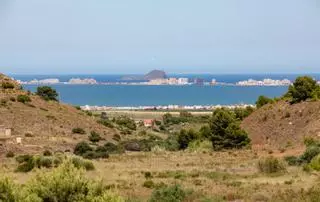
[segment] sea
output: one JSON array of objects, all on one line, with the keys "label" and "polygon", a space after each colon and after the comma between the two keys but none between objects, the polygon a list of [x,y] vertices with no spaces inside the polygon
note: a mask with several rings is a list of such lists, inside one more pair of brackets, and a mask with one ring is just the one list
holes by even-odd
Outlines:
[{"label": "sea", "polygon": [[[225,105],[248,104],[254,104],[259,95],[264,95],[272,98],[282,96],[287,90],[289,86],[249,86],[245,87],[239,86],[229,86],[225,85],[221,86],[197,85],[177,86],[161,85],[163,86],[121,85],[76,85],[56,84],[58,85],[50,85],[58,91],[60,101],[70,104],[84,106],[84,105],[97,106],[124,107],[179,105],[185,106],[202,105]],[[169,74],[168,77],[185,77],[190,79],[201,78],[208,82],[215,78],[217,82],[234,83],[239,81],[251,79],[262,80],[265,78],[278,79],[288,79],[292,81],[299,75],[295,74],[233,74],[225,75],[203,74]],[[38,79],[57,78],[62,82],[66,82],[72,78],[92,78],[100,82],[114,82],[123,81],[121,78],[128,75],[9,75],[15,79],[25,81],[29,81],[33,79]],[[37,85],[24,85],[24,89],[36,92]],[[319,81],[320,79],[320,74],[308,74]]]}]

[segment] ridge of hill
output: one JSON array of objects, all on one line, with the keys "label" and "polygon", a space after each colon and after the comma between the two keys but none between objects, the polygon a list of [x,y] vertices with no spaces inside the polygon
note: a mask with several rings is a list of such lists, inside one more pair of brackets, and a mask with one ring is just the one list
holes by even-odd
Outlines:
[{"label": "ridge of hill", "polygon": [[245,119],[242,121],[241,127],[248,132],[248,133],[253,145],[266,146],[272,148],[285,148],[289,146],[302,146],[305,137],[309,137],[320,138],[320,101],[304,102],[293,104],[283,101],[279,101],[272,104],[268,104],[258,109]]},{"label": "ridge of hill", "polygon": [[165,72],[160,70],[153,70],[151,71],[145,75],[144,74],[144,79],[147,80],[159,79],[163,79],[167,78],[167,76]]},{"label": "ridge of hill", "polygon": [[[76,144],[80,141],[88,139],[88,135],[92,131],[98,132],[101,136],[107,140],[111,140],[113,135],[117,133],[116,129],[111,129],[97,123],[97,120],[93,117],[89,116],[84,112],[72,106],[52,101],[46,101],[37,95],[24,91],[18,83],[3,74],[0,74],[0,128],[9,128],[13,131],[11,133],[12,138],[4,143],[0,141],[0,154],[5,151],[12,150],[19,153],[20,152],[34,153],[48,149],[55,151],[59,151],[72,150]],[[31,98],[31,102],[23,103],[17,101],[17,95],[27,95]],[[86,131],[86,135],[77,134],[73,134],[71,130],[75,128],[81,128]],[[16,141],[17,136],[22,138],[22,143],[17,145]],[[7,87],[3,87],[3,83],[6,83]],[[8,84],[13,84],[13,86],[8,86]]]}]

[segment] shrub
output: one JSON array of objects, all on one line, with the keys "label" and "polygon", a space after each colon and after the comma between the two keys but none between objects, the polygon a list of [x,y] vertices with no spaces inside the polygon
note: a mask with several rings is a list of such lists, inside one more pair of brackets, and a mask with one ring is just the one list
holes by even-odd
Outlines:
[{"label": "shrub", "polygon": [[15,87],[13,83],[9,82],[2,82],[2,85],[1,85],[3,89],[14,89]]},{"label": "shrub", "polygon": [[7,178],[2,178],[1,176],[0,181],[0,201],[7,202],[16,202],[17,196],[16,198],[17,192],[17,188],[15,184],[9,179]]},{"label": "shrub", "polygon": [[85,130],[81,128],[73,128],[72,131],[72,133],[77,134],[86,134]]},{"label": "shrub", "polygon": [[312,77],[306,76],[300,76],[302,77],[297,77],[293,84],[294,85],[289,86],[288,92],[286,96],[291,98],[291,103],[296,103],[310,99],[314,96],[315,92],[316,91],[317,91],[319,87],[316,82]]},{"label": "shrub", "polygon": [[92,162],[87,160],[84,160],[80,158],[76,157],[72,157],[71,160],[71,162],[75,168],[81,169],[82,168],[86,170],[94,170],[95,168]]},{"label": "shrub", "polygon": [[79,155],[81,156],[87,152],[92,151],[93,151],[93,150],[89,144],[85,142],[81,142],[79,143],[75,146],[74,153],[74,154]]},{"label": "shrub", "polygon": [[147,180],[143,183],[143,187],[150,188],[154,188],[155,184],[152,180]]},{"label": "shrub", "polygon": [[15,155],[13,151],[9,151],[6,155],[7,158],[13,158]]},{"label": "shrub", "polygon": [[164,146],[166,150],[171,151],[178,151],[180,147],[180,144],[179,144],[177,136],[179,135],[169,135],[165,141],[164,142]]},{"label": "shrub", "polygon": [[95,150],[98,152],[106,152],[112,154],[123,153],[123,151],[124,151],[122,147],[118,145],[116,145],[110,142],[107,142],[103,147],[99,147]]},{"label": "shrub", "polygon": [[319,154],[320,154],[320,147],[315,145],[313,145],[308,147],[307,147],[305,151],[301,156],[300,159],[301,161],[306,163],[310,163],[313,158]]},{"label": "shrub", "polygon": [[198,140],[193,141],[189,144],[188,149],[189,151],[194,152],[211,151],[213,149],[212,144],[210,141],[206,140],[203,141],[198,139]]},{"label": "shrub", "polygon": [[102,119],[98,121],[98,123],[103,125],[109,128],[114,128],[114,126],[112,122],[110,120],[104,119],[102,121]]},{"label": "shrub", "polygon": [[58,94],[55,89],[52,88],[48,86],[41,86],[37,88],[36,94],[44,99],[44,100],[48,101],[52,100],[50,101],[58,101]]},{"label": "shrub", "polygon": [[320,154],[318,154],[318,155],[314,157],[311,161],[309,165],[311,169],[318,171],[320,171]]},{"label": "shrub", "polygon": [[256,100],[256,104],[257,108],[261,108],[263,106],[267,104],[275,102],[273,100],[265,96],[259,96],[257,102]]},{"label": "shrub", "polygon": [[183,129],[182,129],[179,134],[177,140],[179,144],[179,148],[182,149],[186,149],[188,147],[189,143],[198,138],[198,134],[194,131],[191,129],[188,131],[187,131]]},{"label": "shrub", "polygon": [[118,142],[121,141],[121,136],[118,134],[114,134],[112,139]]},{"label": "shrub", "polygon": [[16,102],[16,98],[14,97],[10,97],[10,101],[15,102]]},{"label": "shrub", "polygon": [[16,160],[19,164],[16,170],[16,172],[28,172],[32,170],[35,166],[35,162],[33,158],[33,156],[29,155],[24,155],[16,157]]},{"label": "shrub", "polygon": [[134,120],[129,118],[130,117],[123,116],[119,116],[121,117],[117,117],[115,120],[116,124],[121,125],[119,126],[123,126],[131,130],[136,130],[136,126],[137,127]]},{"label": "shrub", "polygon": [[188,193],[183,189],[182,189],[180,185],[173,185],[175,186],[164,187],[158,188],[153,191],[150,200],[149,198],[149,202],[181,202],[186,198]]},{"label": "shrub", "polygon": [[106,152],[99,152],[93,151],[89,151],[85,153],[81,156],[84,158],[87,159],[94,159],[105,158],[109,158],[109,154]]},{"label": "shrub", "polygon": [[100,135],[101,134],[96,133],[98,132],[92,131],[91,132],[89,138],[90,141],[94,143],[98,142],[102,139]]},{"label": "shrub", "polygon": [[215,150],[227,149],[238,148],[236,149],[242,148],[250,144],[250,140],[246,132],[240,128],[239,124],[236,119],[235,120],[234,114],[227,110],[223,109],[219,109],[215,110],[212,118],[210,124],[210,128],[212,132],[210,138],[212,142],[213,148]]},{"label": "shrub", "polygon": [[274,157],[270,156],[264,159],[260,159],[258,163],[258,168],[260,172],[268,174],[277,173],[281,173],[286,171],[285,165],[278,159]]},{"label": "shrub", "polygon": [[249,106],[245,108],[241,108],[237,107],[234,109],[235,116],[238,120],[242,120],[250,115],[254,110],[255,109]]},{"label": "shrub", "polygon": [[45,150],[43,153],[44,156],[52,156],[52,152],[48,150]]},{"label": "shrub", "polygon": [[50,157],[38,157],[38,161],[37,159],[36,163],[39,169],[40,168],[42,167],[49,168],[53,167],[53,159]]},{"label": "shrub", "polygon": [[74,106],[75,109],[80,110],[81,110],[81,107],[79,106]]},{"label": "shrub", "polygon": [[293,166],[301,164],[300,163],[300,159],[298,157],[294,156],[287,156],[283,158],[285,159],[285,161],[289,164],[287,165]]},{"label": "shrub", "polygon": [[97,183],[97,182],[89,180],[85,177],[83,171],[76,168],[72,162],[66,161],[65,163],[50,172],[42,172],[40,173],[28,183],[23,187],[22,198],[26,201],[59,201],[63,202],[74,201],[102,202],[106,201],[111,202],[125,202],[122,198],[111,193],[104,188],[102,182]]},{"label": "shrub", "polygon": [[17,97],[17,101],[23,103],[31,102],[31,98],[27,95],[18,95]]}]

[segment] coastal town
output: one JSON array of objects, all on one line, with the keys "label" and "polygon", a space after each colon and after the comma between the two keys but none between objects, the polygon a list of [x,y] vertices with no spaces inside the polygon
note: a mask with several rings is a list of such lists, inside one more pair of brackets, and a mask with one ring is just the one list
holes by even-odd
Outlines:
[{"label": "coastal town", "polygon": [[[152,85],[150,86],[165,85],[182,86],[191,85],[195,85],[228,86],[288,86],[292,84],[290,80],[285,78],[281,80],[273,79],[269,78],[265,78],[261,80],[256,80],[251,78],[247,80],[238,81],[234,83],[227,82],[221,81],[217,81],[214,77],[209,81],[202,78],[196,77],[194,78],[167,76],[166,72],[159,70],[153,70],[142,76],[125,76],[115,81],[98,81],[93,78],[72,78],[67,81],[61,81],[57,78],[35,79],[28,81],[16,80],[19,84],[26,85],[55,85],[59,84],[74,85]],[[320,81],[316,82],[320,83]]]},{"label": "coastal town", "polygon": [[120,107],[112,106],[93,106],[87,105],[79,107],[83,110],[88,111],[108,111],[117,110],[122,111],[120,110],[139,111],[157,111],[155,110],[164,111],[179,111],[183,110],[194,111],[194,110],[199,111],[210,111],[221,108],[230,109],[240,108],[255,107],[255,105],[245,104],[237,104],[233,105],[191,105],[193,106],[185,105],[169,105],[149,106],[135,106],[137,107],[131,106],[124,106]]},{"label": "coastal town", "polygon": [[[210,85],[225,86],[223,85],[230,86],[288,86],[292,84],[292,83],[289,79],[277,80],[272,79],[268,78],[261,80],[248,79],[248,80],[239,81],[235,83],[218,82],[216,79],[213,79],[209,82],[201,78],[196,78],[192,79],[181,77],[183,78],[179,78],[172,77],[168,78],[163,78],[153,79],[146,81],[138,81],[140,82],[132,81],[127,81],[105,82],[99,82],[92,78],[83,78],[85,79],[77,78],[71,78],[69,81],[65,82],[60,81],[58,78],[52,78],[44,79],[40,80],[34,79],[30,81],[25,81],[17,80],[17,82],[23,85],[55,85],[59,84],[74,85],[174,85],[178,86],[191,85]],[[316,82],[320,83],[320,81]]]}]

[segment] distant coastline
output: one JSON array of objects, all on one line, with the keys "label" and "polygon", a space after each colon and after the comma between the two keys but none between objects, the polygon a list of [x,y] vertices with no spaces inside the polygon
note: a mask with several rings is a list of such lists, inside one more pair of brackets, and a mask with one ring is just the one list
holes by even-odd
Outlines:
[{"label": "distant coastline", "polygon": [[[134,82],[126,82],[122,81],[116,82],[99,82],[92,78],[72,78],[66,82],[62,82],[57,78],[51,78],[43,79],[39,80],[35,79],[28,81],[15,80],[19,83],[23,85],[54,85],[58,84],[73,85],[156,85],[154,86],[161,85],[177,85],[181,86],[188,85],[201,85],[236,86],[288,86],[293,83],[288,79],[276,80],[268,78],[261,80],[248,79],[248,80],[239,81],[235,83],[219,82],[214,79],[210,82],[206,82],[200,78],[196,78],[193,80],[186,78],[180,77],[182,78],[169,77],[171,78],[156,79],[152,79],[148,81]],[[320,83],[320,81],[317,82]]]},{"label": "distant coastline", "polygon": [[226,108],[230,109],[241,108],[251,107],[255,108],[257,106],[250,104],[235,104],[233,105],[169,105],[149,106],[121,106],[117,107],[113,106],[93,106],[87,105],[81,106],[79,107],[83,110],[90,111],[102,111],[119,110],[123,110],[136,111],[134,110],[141,111],[164,111],[162,110],[171,111],[191,110],[208,111],[213,110],[219,108]]}]

